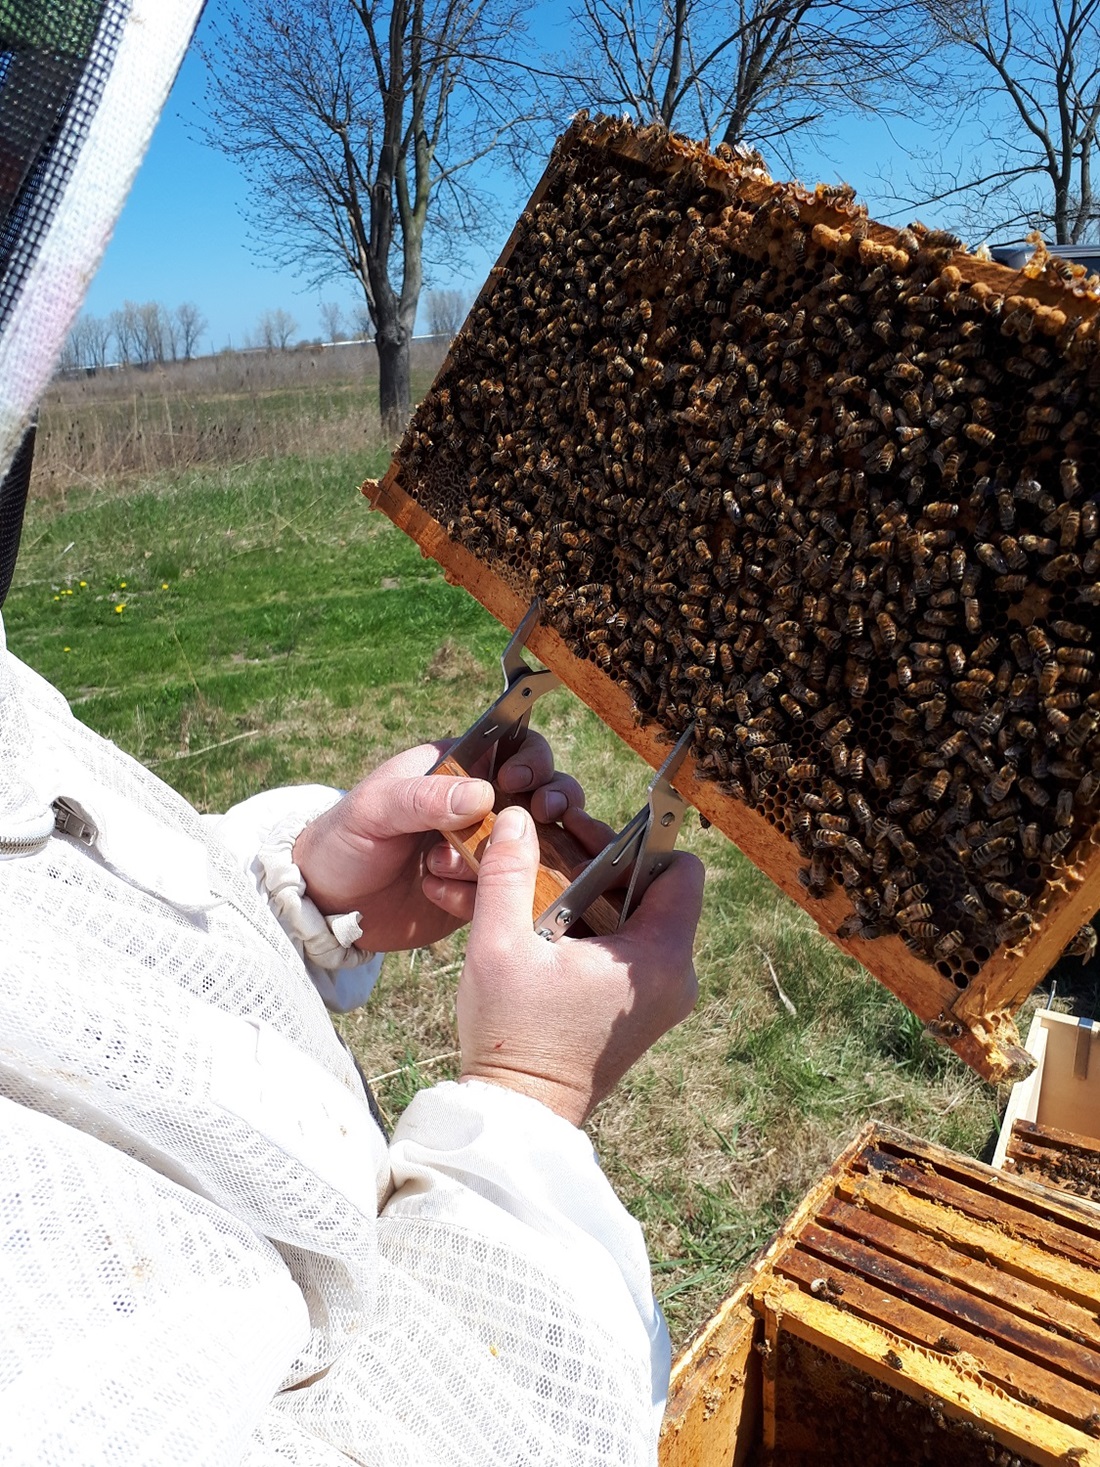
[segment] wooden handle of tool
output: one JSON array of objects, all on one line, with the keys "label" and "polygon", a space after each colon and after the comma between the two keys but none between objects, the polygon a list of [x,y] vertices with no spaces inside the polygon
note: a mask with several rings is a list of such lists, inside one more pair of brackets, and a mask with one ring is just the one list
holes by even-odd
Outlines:
[{"label": "wooden handle of tool", "polygon": [[[574,872],[589,859],[587,852],[561,825],[536,822],[540,848],[540,864],[537,876],[532,916],[532,921],[557,900],[569,884]],[[495,815],[491,812],[481,822],[458,831],[444,832],[446,840],[458,851],[472,871],[477,872],[495,822]],[[618,929],[624,895],[620,892],[612,892],[596,899],[583,917],[585,926],[594,935],[609,935]],[[434,772],[463,778],[468,773],[453,760],[445,759]],[[530,808],[526,798],[499,795],[500,806],[518,804]]]}]

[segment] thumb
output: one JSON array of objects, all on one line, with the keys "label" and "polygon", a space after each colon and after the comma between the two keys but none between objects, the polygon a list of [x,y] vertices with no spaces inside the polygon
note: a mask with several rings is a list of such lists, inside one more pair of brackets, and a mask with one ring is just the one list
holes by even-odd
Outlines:
[{"label": "thumb", "polygon": [[509,949],[517,941],[532,936],[532,913],[539,859],[539,844],[533,820],[521,806],[508,806],[498,815],[480,863],[469,946],[484,945]]},{"label": "thumb", "polygon": [[361,830],[376,839],[435,830],[455,830],[480,821],[492,808],[495,796],[492,785],[484,780],[435,775],[409,778],[394,778],[372,788],[369,780],[360,787],[365,794],[361,806]]}]

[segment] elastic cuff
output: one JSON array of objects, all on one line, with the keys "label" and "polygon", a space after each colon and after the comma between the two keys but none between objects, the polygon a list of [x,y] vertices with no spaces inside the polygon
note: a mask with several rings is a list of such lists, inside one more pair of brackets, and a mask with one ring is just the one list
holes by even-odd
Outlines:
[{"label": "elastic cuff", "polygon": [[307,960],[327,971],[359,966],[372,960],[375,954],[352,945],[362,936],[359,911],[326,917],[307,895],[305,882],[292,857],[293,847],[305,824],[300,818],[287,818],[270,832],[257,854],[262,879],[272,907],[280,923],[291,938],[301,943]]}]

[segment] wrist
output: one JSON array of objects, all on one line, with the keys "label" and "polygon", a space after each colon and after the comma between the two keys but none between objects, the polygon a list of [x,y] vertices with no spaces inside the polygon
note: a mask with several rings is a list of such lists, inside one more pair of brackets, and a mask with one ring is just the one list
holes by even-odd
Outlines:
[{"label": "wrist", "polygon": [[324,840],[318,838],[331,821],[331,811],[325,811],[302,827],[293,842],[290,858],[300,874],[306,895],[325,917],[339,910],[340,904],[329,891],[325,878],[323,853],[325,848]]},{"label": "wrist", "polygon": [[297,820],[287,819],[270,832],[256,855],[263,886],[280,924],[300,949],[304,957],[319,968],[330,972],[368,962],[374,954],[363,946],[359,911],[337,911],[323,907],[318,903],[298,862],[303,837],[317,820],[301,829]]},{"label": "wrist", "polygon": [[564,1082],[533,1074],[528,1074],[486,1064],[474,1064],[464,1066],[458,1083],[480,1082],[490,1084],[536,1101],[575,1127],[580,1128],[593,1109],[595,1100],[590,1091],[575,1088]]}]

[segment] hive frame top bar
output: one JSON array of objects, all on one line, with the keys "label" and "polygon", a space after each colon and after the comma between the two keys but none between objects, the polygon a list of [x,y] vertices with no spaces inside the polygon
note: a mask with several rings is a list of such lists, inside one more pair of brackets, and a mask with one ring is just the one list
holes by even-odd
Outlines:
[{"label": "hive frame top bar", "polygon": [[[728,795],[690,759],[679,786],[701,812],[735,841],[778,885],[809,911],[825,933],[859,960],[979,1072],[995,1082],[1020,1075],[1030,1066],[1010,1016],[1096,905],[1097,849],[1083,841],[1071,876],[1046,904],[1041,926],[1022,944],[1000,946],[963,992],[892,933],[868,940],[850,932],[853,905],[839,885],[810,900],[797,876],[798,859],[790,841],[750,805]],[[661,178],[693,169],[703,187],[757,205],[791,191],[749,164],[714,159],[697,146],[654,129],[638,131],[621,122],[579,120],[562,139],[529,204],[526,216],[588,155]],[[508,627],[515,627],[530,595],[466,548],[416,499],[417,483],[408,468],[407,440],[381,484],[364,485],[364,492],[443,567],[449,579],[463,585]],[[650,719],[641,719],[629,694],[603,668],[576,653],[551,627],[541,627],[531,642],[532,650],[655,768],[667,754],[668,732]],[[961,253],[952,258],[964,282],[981,282],[1006,297],[1023,291],[1032,303],[1086,322],[1098,306],[1092,290],[1078,283],[1073,291],[1049,271],[1032,278]],[[851,254],[854,235],[891,250],[898,231],[868,223],[847,200],[793,190],[802,225]],[[521,219],[474,307],[493,297],[525,228]],[[433,394],[444,384],[461,336],[442,368]]]}]

